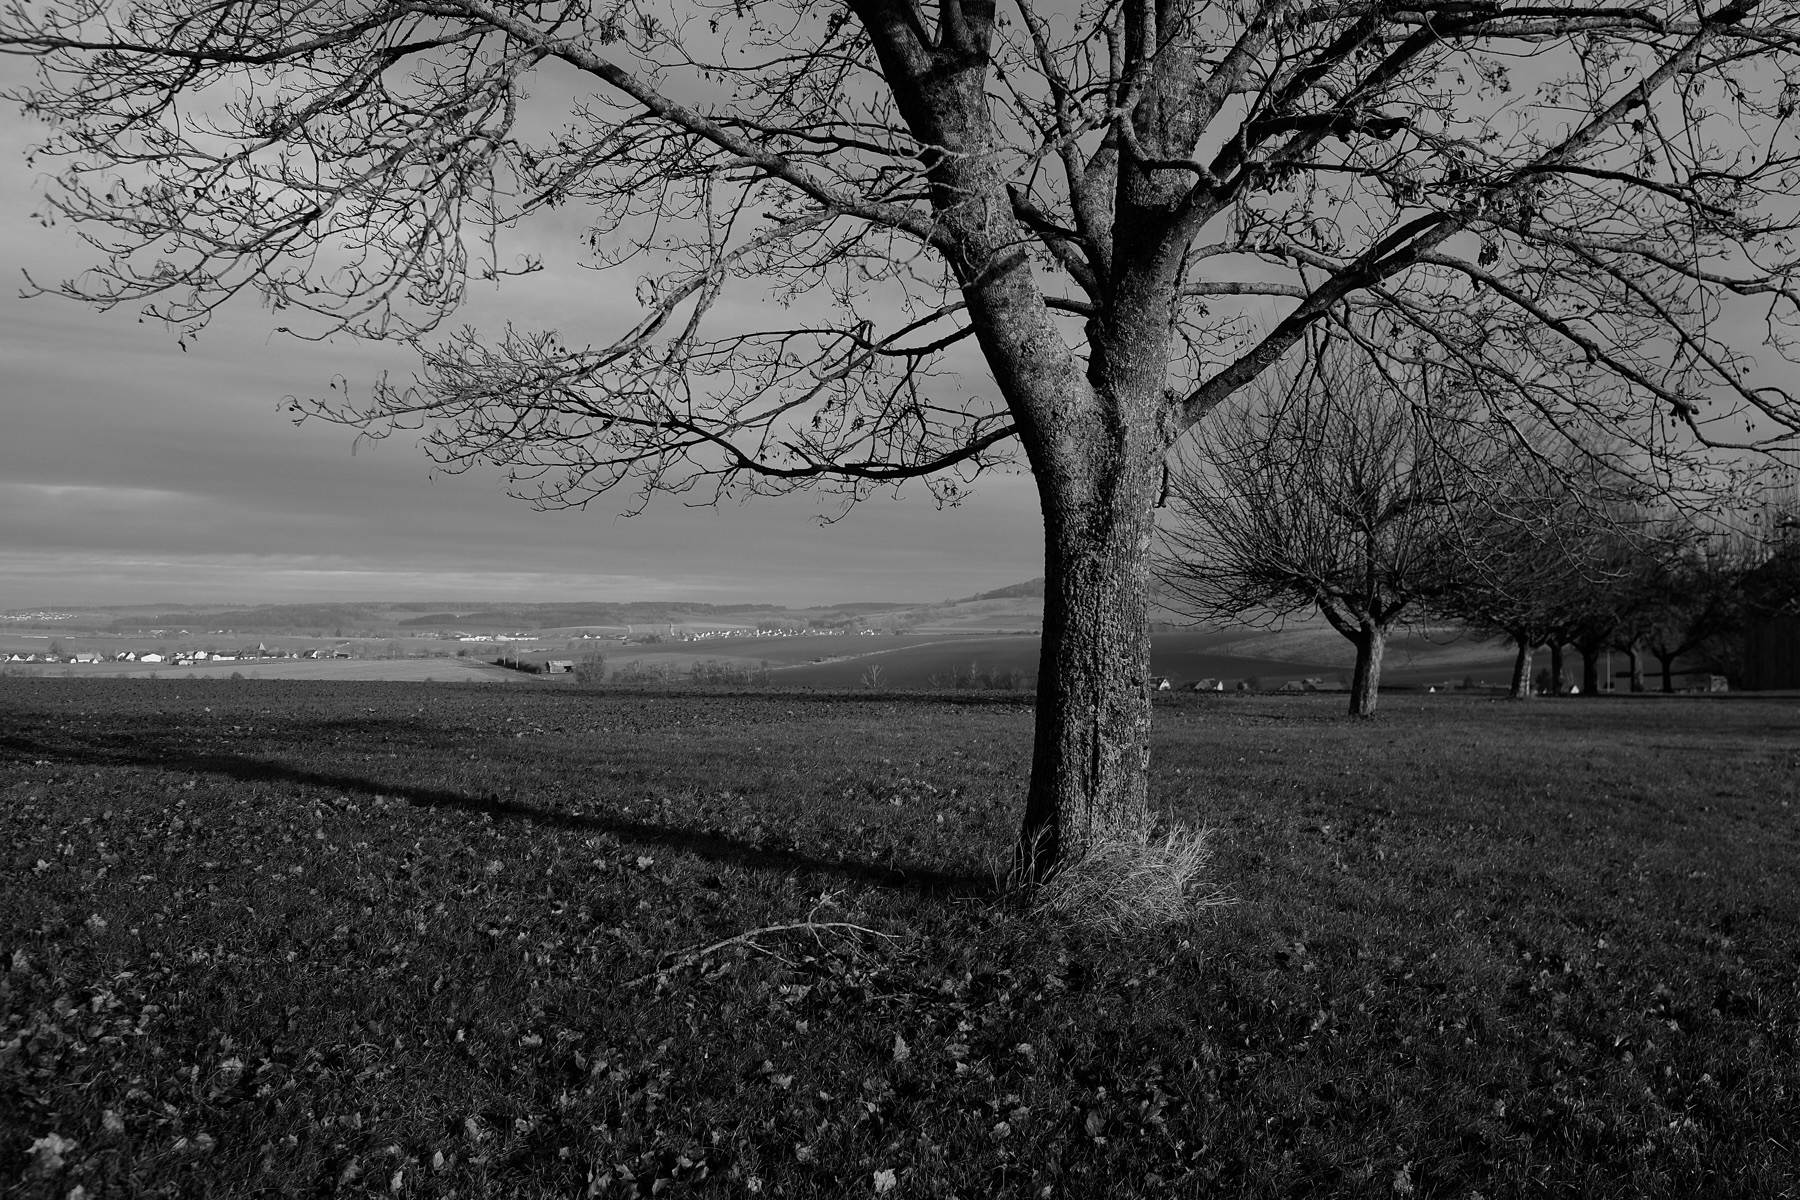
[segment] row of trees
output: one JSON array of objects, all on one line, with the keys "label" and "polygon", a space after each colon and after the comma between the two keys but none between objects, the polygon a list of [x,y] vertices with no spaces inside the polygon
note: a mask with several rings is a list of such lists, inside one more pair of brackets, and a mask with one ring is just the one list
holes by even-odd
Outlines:
[{"label": "row of trees", "polygon": [[1645,691],[1647,659],[1656,662],[1662,691],[1673,691],[1677,661],[1741,682],[1745,675],[1744,636],[1746,629],[1777,616],[1800,612],[1800,541],[1794,537],[1789,505],[1771,506],[1741,522],[1717,522],[1702,526],[1645,506],[1595,514],[1575,510],[1557,538],[1536,546],[1538,567],[1520,569],[1520,576],[1535,577],[1536,587],[1480,587],[1446,597],[1438,611],[1508,637],[1517,648],[1511,691],[1516,697],[1530,694],[1533,647],[1549,649],[1548,688],[1555,693],[1566,690],[1565,647],[1582,656],[1581,690],[1589,695],[1601,688],[1601,662],[1614,651],[1626,656],[1631,691]]},{"label": "row of trees", "polygon": [[1266,376],[1227,406],[1189,445],[1171,481],[1162,575],[1176,606],[1200,621],[1256,623],[1316,610],[1356,648],[1350,712],[1375,712],[1385,639],[1403,623],[1455,621],[1482,635],[1506,637],[1516,648],[1512,695],[1531,695],[1534,649],[1549,648],[1551,688],[1564,691],[1564,649],[1571,646],[1583,657],[1582,691],[1598,691],[1601,656],[1619,650],[1631,663],[1631,687],[1643,690],[1645,657],[1656,659],[1667,691],[1679,658],[1736,675],[1744,625],[1800,606],[1800,548],[1791,496],[1751,511],[1713,511],[1704,522],[1680,511],[1666,481],[1633,475],[1630,457],[1524,421],[1498,421],[1473,381],[1428,365],[1407,381],[1385,372],[1353,348],[1329,343],[1297,370]]}]

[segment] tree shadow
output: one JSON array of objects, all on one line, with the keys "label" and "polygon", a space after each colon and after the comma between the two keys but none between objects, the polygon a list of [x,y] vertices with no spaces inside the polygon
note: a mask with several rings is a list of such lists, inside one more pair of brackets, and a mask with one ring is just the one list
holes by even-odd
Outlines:
[{"label": "tree shadow", "polygon": [[0,746],[24,759],[47,758],[59,765],[152,767],[160,770],[218,776],[246,783],[282,783],[329,789],[340,793],[401,799],[414,807],[458,811],[545,828],[609,835],[622,841],[688,852],[706,860],[769,873],[823,876],[890,890],[963,898],[995,895],[993,879],[910,863],[881,863],[851,859],[833,860],[795,850],[760,845],[713,832],[601,814],[565,812],[492,796],[480,797],[446,789],[380,781],[354,775],[306,769],[272,760],[241,755],[193,752],[174,747],[163,753],[141,746],[117,750],[63,745],[14,735],[0,738]]}]

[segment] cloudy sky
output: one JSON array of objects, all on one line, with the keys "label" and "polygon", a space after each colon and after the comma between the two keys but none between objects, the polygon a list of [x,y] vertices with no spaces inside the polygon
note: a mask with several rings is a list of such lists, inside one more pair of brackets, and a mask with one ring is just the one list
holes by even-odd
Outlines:
[{"label": "cloudy sky", "polygon": [[[409,371],[404,352],[352,343],[315,345],[271,333],[277,320],[251,303],[225,313],[184,353],[171,331],[121,311],[104,315],[59,298],[20,299],[21,270],[47,282],[78,273],[95,257],[70,231],[33,220],[36,178],[23,156],[40,129],[9,105],[0,115],[0,261],[8,281],[0,293],[0,608],[151,602],[246,603],[311,599],[620,599],[676,597],[803,604],[865,599],[942,600],[1041,575],[1041,528],[1031,481],[1017,474],[986,479],[960,508],[940,511],[923,492],[865,503],[838,524],[820,526],[830,498],[802,496],[708,509],[664,497],[630,520],[601,503],[584,512],[540,513],[505,495],[495,472],[434,478],[430,460],[405,436],[356,450],[344,428],[293,425],[277,409],[282,396],[323,394],[334,375],[366,388],[384,370]],[[608,297],[629,298],[630,286],[573,267],[576,229],[537,234],[551,270],[478,297],[473,317],[486,328],[506,318],[552,328],[573,312],[597,330],[636,319],[632,309],[607,310]],[[0,62],[0,83],[19,80],[18,63]]]}]

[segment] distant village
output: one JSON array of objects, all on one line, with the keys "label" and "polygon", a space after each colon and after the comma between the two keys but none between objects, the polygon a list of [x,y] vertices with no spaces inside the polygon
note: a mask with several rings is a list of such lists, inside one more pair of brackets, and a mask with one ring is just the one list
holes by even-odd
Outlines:
[{"label": "distant village", "polygon": [[260,645],[254,649],[225,652],[213,652],[205,650],[186,650],[175,652],[127,650],[109,654],[89,651],[62,653],[51,651],[0,655],[0,661],[11,663],[70,664],[93,664],[134,662],[191,665],[198,662],[268,661],[273,660],[349,658],[354,656],[349,648],[298,650],[280,650]]},{"label": "distant village", "polygon": [[[309,648],[272,647],[260,642],[255,647],[223,648],[134,648],[115,651],[63,651],[54,644],[44,651],[0,651],[0,664],[71,665],[138,663],[189,666],[202,663],[261,662],[292,660],[351,659],[373,657],[444,657],[448,651],[416,648],[420,640],[458,642],[458,658],[480,648],[519,649],[552,641],[565,642],[572,650],[577,643],[622,645],[850,635],[873,636],[890,631],[867,628],[738,627],[695,629],[673,624],[649,629],[628,628],[626,632],[563,631],[481,634],[458,631],[427,633],[411,631],[399,636],[416,645],[410,650],[400,650],[398,640],[377,634],[343,641],[334,646]],[[195,636],[187,629],[148,629],[142,635],[152,639],[185,639]],[[65,614],[30,613],[34,622],[60,617]],[[213,630],[211,634],[231,636],[232,630]],[[388,646],[371,645],[386,640]],[[8,613],[8,620],[21,619]]]}]

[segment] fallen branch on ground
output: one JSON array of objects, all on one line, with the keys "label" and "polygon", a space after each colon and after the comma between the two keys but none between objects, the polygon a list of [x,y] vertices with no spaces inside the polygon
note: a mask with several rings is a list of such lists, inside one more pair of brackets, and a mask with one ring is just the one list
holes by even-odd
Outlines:
[{"label": "fallen branch on ground", "polygon": [[633,987],[657,978],[666,976],[694,964],[719,951],[738,944],[761,950],[755,939],[765,936],[798,931],[809,931],[815,934],[830,930],[845,931],[892,939],[895,935],[847,922],[818,922],[808,921],[753,929],[708,945],[677,952],[676,961],[625,982],[624,987]]}]

